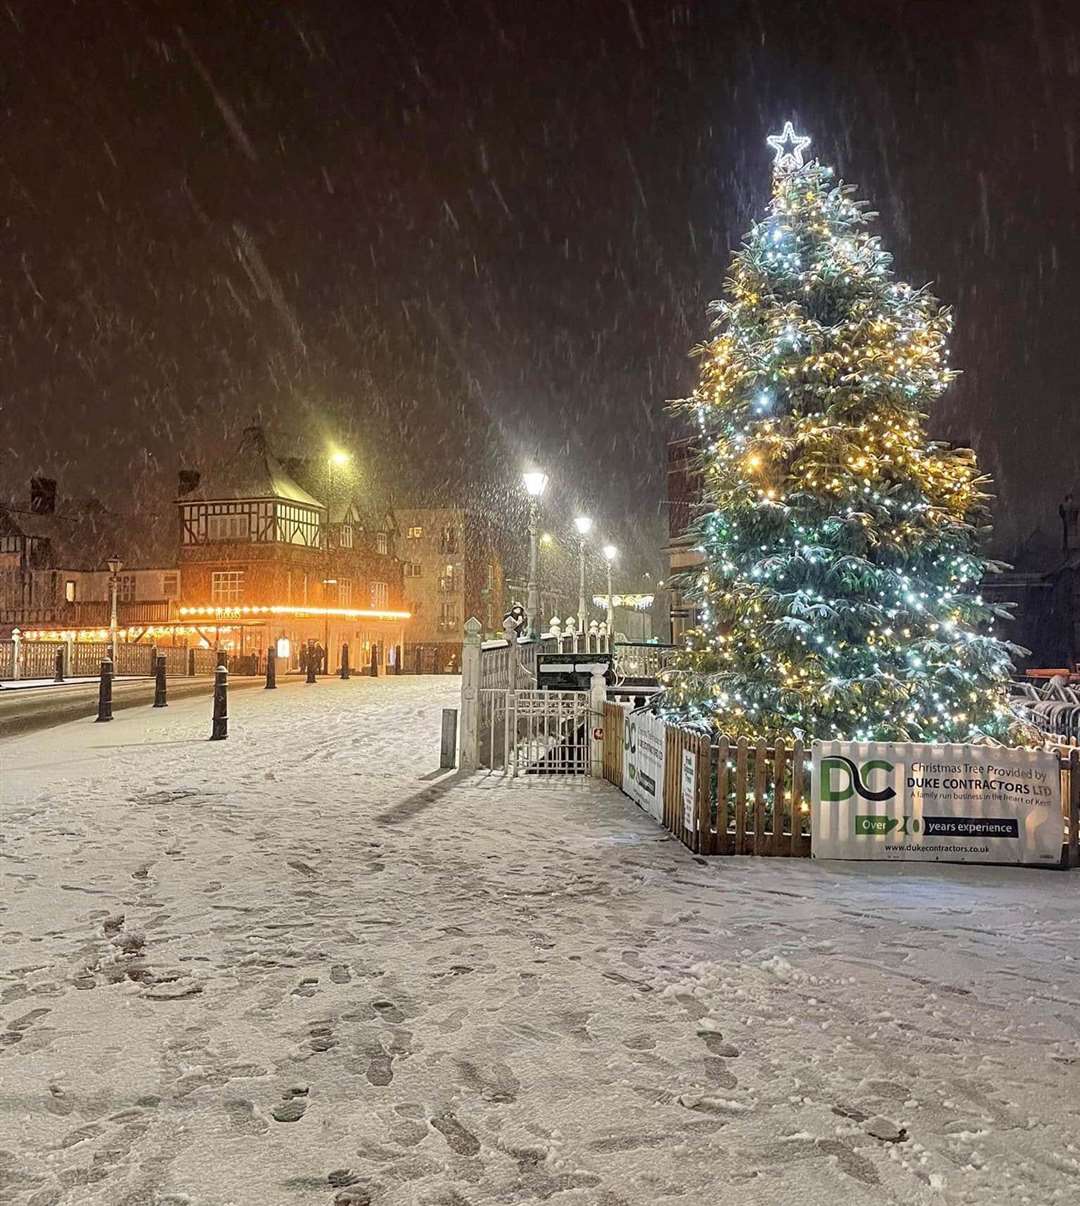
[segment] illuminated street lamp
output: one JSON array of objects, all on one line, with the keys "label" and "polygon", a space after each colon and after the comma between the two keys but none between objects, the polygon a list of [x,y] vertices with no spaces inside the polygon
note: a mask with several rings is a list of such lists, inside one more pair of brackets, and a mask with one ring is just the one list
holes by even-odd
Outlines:
[{"label": "illuminated street lamp", "polygon": [[588,615],[586,597],[586,575],[585,556],[586,538],[593,526],[592,518],[583,515],[575,518],[574,524],[579,536],[579,605],[578,610],[579,632],[586,632]]},{"label": "illuminated street lamp", "polygon": [[539,606],[538,581],[538,534],[540,498],[545,490],[548,480],[547,475],[540,471],[531,471],[523,474],[523,482],[529,498],[529,522],[530,544],[529,575],[527,591],[527,638],[534,640],[538,638]]},{"label": "illuminated street lamp", "polygon": [[602,551],[607,564],[607,625],[609,641],[614,641],[614,615],[612,585],[612,566],[618,554],[617,548],[611,544],[606,544]]},{"label": "illuminated street lamp", "polygon": [[110,576],[109,581],[111,606],[110,617],[110,646],[109,655],[111,659],[115,660],[117,655],[118,603],[118,589],[119,573],[123,566],[122,561],[115,555],[106,560]]},{"label": "illuminated street lamp", "polygon": [[[322,584],[322,595],[324,606],[329,603],[329,586],[337,586],[337,579],[331,576],[332,569],[330,531],[334,494],[334,474],[335,468],[343,469],[351,462],[351,453],[341,449],[335,449],[329,453],[327,460],[328,468],[328,478],[325,549],[326,572]],[[325,672],[330,673],[330,622],[328,613],[324,620],[324,643],[326,663]]]}]

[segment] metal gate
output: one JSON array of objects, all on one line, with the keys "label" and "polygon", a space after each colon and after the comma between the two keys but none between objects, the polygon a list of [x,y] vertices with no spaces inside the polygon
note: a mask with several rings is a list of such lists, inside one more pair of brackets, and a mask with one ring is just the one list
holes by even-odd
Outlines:
[{"label": "metal gate", "polygon": [[512,775],[591,775],[593,728],[603,722],[591,712],[590,695],[588,691],[555,691],[520,688],[515,690],[489,689],[480,691],[480,761],[482,766]]}]

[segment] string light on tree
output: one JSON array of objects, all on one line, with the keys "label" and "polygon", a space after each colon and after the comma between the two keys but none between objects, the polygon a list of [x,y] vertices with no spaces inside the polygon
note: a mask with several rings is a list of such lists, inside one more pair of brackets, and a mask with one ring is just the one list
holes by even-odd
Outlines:
[{"label": "string light on tree", "polygon": [[801,159],[808,142],[788,124],[768,141],[776,152],[771,203],[734,258],[709,339],[702,348],[699,386],[684,405],[700,431],[704,510],[692,534],[706,562],[684,585],[698,604],[701,626],[676,662],[667,698],[670,709],[737,734],[801,733],[805,737],[961,741],[983,734],[1006,736],[1012,721],[1004,698],[1014,649],[993,636],[993,620],[1008,613],[985,602],[978,588],[985,573],[998,568],[981,555],[979,541],[989,517],[986,483],[970,450],[950,448],[927,437],[923,421],[953,379],[946,348],[952,317],[929,292],[893,280],[890,257],[867,227],[872,216],[827,166]]}]

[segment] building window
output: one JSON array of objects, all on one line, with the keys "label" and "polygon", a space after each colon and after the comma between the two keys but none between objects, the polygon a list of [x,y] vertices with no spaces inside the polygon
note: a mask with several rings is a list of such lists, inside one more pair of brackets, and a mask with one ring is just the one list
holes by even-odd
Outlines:
[{"label": "building window", "polygon": [[340,530],[340,547],[350,549],[353,547],[353,529],[351,524],[342,524]]},{"label": "building window", "polygon": [[388,604],[388,583],[376,581],[371,583],[370,589],[371,599],[371,606],[375,609],[385,609]]},{"label": "building window", "polygon": [[167,599],[172,599],[177,597],[179,592],[179,575],[175,572],[170,572],[162,574],[162,596]]},{"label": "building window", "polygon": [[491,632],[494,628],[494,607],[493,602],[489,599],[486,605],[486,622],[487,630]]},{"label": "building window", "polygon": [[494,564],[490,563],[487,566],[487,573],[486,588],[489,592],[494,590],[495,580],[495,568]]},{"label": "building window", "polygon": [[439,582],[439,590],[446,592],[453,592],[456,588],[455,566],[452,564],[446,564],[443,568]]},{"label": "building window", "polygon": [[455,601],[443,601],[440,605],[438,625],[439,629],[443,631],[451,631],[456,630],[459,626],[457,611],[457,605]]},{"label": "building window", "polygon": [[409,539],[419,539],[423,537],[423,532],[424,530],[422,526],[412,526],[408,528],[407,535]]},{"label": "building window", "polygon": [[76,601],[77,591],[77,585],[76,580],[68,579],[65,583],[65,600],[70,603]]},{"label": "building window", "polygon": [[444,553],[457,553],[457,532],[454,525],[446,525],[442,528],[441,537],[441,551]]},{"label": "building window", "polygon": [[247,541],[252,535],[251,515],[247,513],[238,514],[213,514],[209,516],[207,526],[209,541]]},{"label": "building window", "polygon": [[281,542],[312,547],[318,547],[320,543],[320,528],[319,513],[311,509],[293,504],[279,502],[274,504],[276,520],[276,539]]},{"label": "building window", "polygon": [[380,531],[376,535],[376,552],[384,555],[388,553],[388,533]]},{"label": "building window", "polygon": [[352,580],[349,578],[340,578],[338,581],[338,604],[342,607],[351,607],[352,603]]},{"label": "building window", "polygon": [[422,576],[422,564],[417,562],[404,562],[404,577],[418,578]]},{"label": "building window", "polygon": [[213,571],[211,578],[211,601],[213,605],[225,607],[238,605],[242,599],[243,587],[243,571]]},{"label": "building window", "polygon": [[117,576],[117,598],[119,602],[133,602],[136,596],[136,579],[134,574],[121,574]]}]

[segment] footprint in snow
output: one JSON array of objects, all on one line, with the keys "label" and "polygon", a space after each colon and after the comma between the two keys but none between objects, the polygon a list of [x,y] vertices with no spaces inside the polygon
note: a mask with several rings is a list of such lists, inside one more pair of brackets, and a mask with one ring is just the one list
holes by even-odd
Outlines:
[{"label": "footprint in snow", "polygon": [[480,1141],[458,1121],[451,1112],[447,1112],[431,1119],[431,1125],[442,1134],[447,1144],[455,1153],[466,1156],[475,1156],[480,1150]]}]

